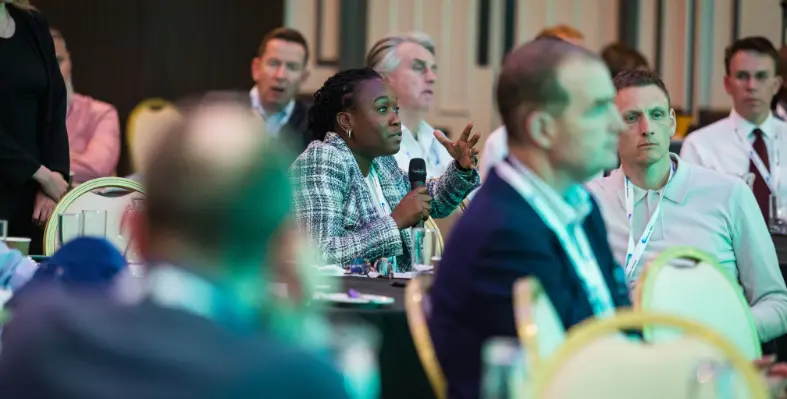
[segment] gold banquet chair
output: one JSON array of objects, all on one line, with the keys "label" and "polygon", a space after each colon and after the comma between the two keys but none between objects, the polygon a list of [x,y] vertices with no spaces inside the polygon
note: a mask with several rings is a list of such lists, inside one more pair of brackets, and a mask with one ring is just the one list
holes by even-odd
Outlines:
[{"label": "gold banquet chair", "polygon": [[[570,331],[566,342],[540,370],[535,371],[535,399],[577,399],[581,398],[630,399],[683,399],[719,398],[720,390],[725,390],[729,397],[753,399],[764,399],[769,397],[765,379],[760,376],[754,366],[734,345],[712,330],[698,323],[676,316],[625,310],[610,318],[587,320]],[[628,329],[638,329],[654,324],[679,330],[683,333],[681,339],[653,344],[623,337],[619,332]]]},{"label": "gold banquet chair", "polygon": [[166,100],[158,98],[152,98],[140,102],[131,112],[127,120],[126,133],[126,139],[133,168],[136,173],[146,164],[147,157],[155,147],[158,140],[164,132],[169,123],[177,121],[180,116],[178,109],[171,103]]},{"label": "gold banquet chair", "polygon": [[421,363],[437,398],[442,399],[446,398],[447,387],[445,377],[436,355],[427,323],[426,307],[433,276],[428,274],[420,274],[412,279],[407,285],[405,291],[405,306],[409,329]]},{"label": "gold banquet chair", "polygon": [[102,210],[106,211],[106,239],[114,244],[123,253],[128,245],[121,230],[121,221],[128,206],[132,204],[132,200],[138,198],[144,198],[145,194],[143,186],[139,183],[131,180],[115,177],[105,177],[88,181],[78,186],[64,196],[58,203],[45,227],[44,238],[44,255],[51,256],[61,245],[59,234],[60,215],[67,214],[79,214],[83,211]]},{"label": "gold banquet chair", "polygon": [[424,226],[425,228],[435,230],[437,233],[438,241],[437,248],[437,252],[433,255],[441,258],[444,248],[444,242],[440,227],[438,225],[435,220],[431,216],[425,221]]},{"label": "gold banquet chair", "polygon": [[565,341],[566,333],[564,326],[548,296],[537,278],[527,277],[516,280],[513,289],[513,305],[517,335],[525,357],[515,367],[509,383],[516,397],[530,397],[533,386],[532,376],[545,362],[552,358],[557,349],[562,346]]},{"label": "gold banquet chair", "polygon": [[[696,248],[683,246],[667,249],[654,258],[640,276],[634,290],[634,309],[682,316],[700,323],[714,330],[731,342],[751,361],[762,357],[760,341],[749,306],[738,283],[722,267],[714,257]],[[655,327],[647,327],[643,332],[647,342],[659,342],[674,336],[674,331]]]},{"label": "gold banquet chair", "polygon": [[517,333],[520,343],[525,350],[528,370],[533,370],[545,361],[551,358],[560,346],[565,342],[566,331],[551,301],[537,278],[528,277],[517,280],[514,285],[514,308]]}]

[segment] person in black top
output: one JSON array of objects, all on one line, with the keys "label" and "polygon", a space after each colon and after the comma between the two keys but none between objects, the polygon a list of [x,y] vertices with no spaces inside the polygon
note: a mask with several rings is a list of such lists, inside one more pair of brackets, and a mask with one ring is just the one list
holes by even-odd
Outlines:
[{"label": "person in black top", "polygon": [[41,227],[48,219],[56,203],[66,192],[69,173],[69,148],[65,122],[66,110],[66,90],[55,55],[54,44],[43,16],[30,6],[27,0],[11,0],[0,3],[0,219],[9,221],[9,236],[31,237],[30,253],[41,253],[43,233]]}]

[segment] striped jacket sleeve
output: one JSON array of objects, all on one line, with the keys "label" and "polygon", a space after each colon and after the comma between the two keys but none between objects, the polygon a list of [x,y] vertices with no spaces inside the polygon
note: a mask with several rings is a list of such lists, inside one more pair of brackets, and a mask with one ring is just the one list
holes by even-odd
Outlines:
[{"label": "striped jacket sleeve", "polygon": [[480,177],[477,169],[470,171],[463,172],[458,169],[456,161],[451,163],[441,177],[437,179],[431,179],[426,183],[430,194],[433,197],[431,215],[434,218],[443,218],[449,216],[467,196],[470,192],[480,185]]},{"label": "striped jacket sleeve", "polygon": [[[345,228],[346,195],[352,188],[345,155],[331,145],[311,145],[295,162],[291,168],[291,176],[295,186],[294,211],[297,224],[321,248],[323,261],[329,264],[348,265],[354,258],[374,259],[401,255],[403,250],[400,232],[392,217],[376,215],[363,225],[352,230]],[[377,211],[372,208],[358,210],[365,213]]]}]

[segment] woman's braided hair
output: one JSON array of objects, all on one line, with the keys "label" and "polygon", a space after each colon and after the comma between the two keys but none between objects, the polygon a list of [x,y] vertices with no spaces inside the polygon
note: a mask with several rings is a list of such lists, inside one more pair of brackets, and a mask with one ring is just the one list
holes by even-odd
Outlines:
[{"label": "woman's braided hair", "polygon": [[333,131],[336,120],[336,115],[340,112],[354,106],[354,96],[357,84],[370,79],[382,79],[381,75],[369,68],[342,70],[326,80],[324,84],[314,95],[314,102],[309,111],[309,128],[316,139],[323,140],[327,132]]}]

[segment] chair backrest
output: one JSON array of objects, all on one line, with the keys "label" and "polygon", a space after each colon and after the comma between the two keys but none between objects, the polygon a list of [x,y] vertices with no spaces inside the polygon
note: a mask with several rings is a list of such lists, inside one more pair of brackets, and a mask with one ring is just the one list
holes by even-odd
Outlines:
[{"label": "chair backrest", "polygon": [[128,118],[126,130],[126,139],[133,167],[135,171],[140,171],[142,167],[146,164],[147,157],[155,147],[157,141],[164,132],[169,123],[176,120],[180,116],[179,112],[175,106],[166,100],[158,98],[153,98],[141,102],[132,110]]},{"label": "chair backrest", "polygon": [[[752,363],[726,339],[701,324],[676,316],[644,312],[620,311],[612,318],[590,319],[571,330],[566,342],[535,376],[535,398],[605,398],[672,399],[719,398],[717,389],[724,389],[729,397],[765,399],[768,395],[764,379],[759,376]],[[639,329],[650,325],[659,325],[679,330],[683,333],[682,339],[652,344],[627,338],[619,334],[621,330]],[[722,375],[707,372],[708,365],[722,365],[717,369],[726,369]]]},{"label": "chair backrest", "polygon": [[427,321],[428,293],[431,287],[432,275],[426,274],[421,274],[412,279],[408,284],[405,290],[405,305],[409,329],[420,360],[437,398],[442,399],[446,397],[447,388],[445,377],[436,355],[429,330]]},{"label": "chair backrest", "polygon": [[424,226],[425,228],[432,229],[437,232],[438,240],[437,248],[436,252],[433,256],[441,257],[444,247],[444,242],[440,227],[438,225],[432,217],[430,217],[425,221]]},{"label": "chair backrest", "polygon": [[439,229],[443,240],[447,242],[450,238],[450,235],[453,228],[465,211],[468,203],[468,199],[464,199],[460,204],[450,215],[444,218],[434,219],[434,223]]},{"label": "chair backrest", "polygon": [[[659,254],[647,267],[640,276],[634,290],[634,305],[636,309],[682,316],[700,323],[714,330],[730,341],[750,360],[759,359],[762,355],[759,337],[754,323],[749,304],[744,297],[740,285],[725,271],[714,257],[693,247],[673,247]],[[643,330],[646,341],[657,342],[667,340],[675,336],[674,330],[655,327],[650,327]]]},{"label": "chair backrest", "polygon": [[531,277],[516,280],[513,289],[514,310],[518,337],[525,352],[528,370],[532,370],[538,367],[542,362],[551,358],[560,346],[564,343],[566,332],[562,322],[538,279]]},{"label": "chair backrest", "polygon": [[121,229],[121,223],[127,209],[135,198],[144,198],[144,189],[140,183],[131,180],[115,177],[107,177],[91,180],[78,186],[63,197],[54,209],[52,216],[46,224],[44,236],[44,254],[49,257],[61,246],[59,234],[60,215],[71,213],[81,214],[83,210],[106,210],[106,238],[118,247],[121,252],[125,251],[128,239]]},{"label": "chair backrest", "polygon": [[681,139],[685,137],[688,132],[690,127],[695,123],[694,119],[692,115],[682,115],[676,115],[676,129],[674,137],[676,139]]}]

